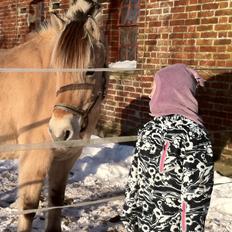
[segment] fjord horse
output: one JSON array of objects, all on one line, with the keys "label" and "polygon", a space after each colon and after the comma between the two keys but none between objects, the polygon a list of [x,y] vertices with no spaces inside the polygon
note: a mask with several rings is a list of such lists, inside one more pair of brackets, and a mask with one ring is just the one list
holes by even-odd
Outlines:
[{"label": "fjord horse", "polygon": [[[51,141],[63,141],[89,138],[95,128],[100,112],[100,105],[104,96],[105,80],[103,73],[99,72],[59,72],[53,73],[0,73],[0,104],[1,108],[0,133],[0,144],[17,144],[40,143]],[[51,22],[39,32],[31,35],[29,40],[23,44],[0,54],[0,67],[9,68],[84,68],[102,68],[105,61],[105,52],[104,47],[100,40],[100,30],[98,25],[100,17],[99,5],[91,0],[77,0],[62,18],[55,15],[51,15]],[[12,154],[0,154],[0,158],[14,156],[19,157],[18,198],[17,202],[19,209],[24,210],[38,207],[41,192],[44,179],[48,174],[49,194],[49,206],[58,206],[63,205],[66,182],[68,174],[74,163],[81,153],[82,147],[68,149],[34,150]],[[46,232],[52,232],[61,231],[61,210],[57,209],[48,212],[46,223]],[[18,232],[31,231],[34,214],[19,215]]]}]

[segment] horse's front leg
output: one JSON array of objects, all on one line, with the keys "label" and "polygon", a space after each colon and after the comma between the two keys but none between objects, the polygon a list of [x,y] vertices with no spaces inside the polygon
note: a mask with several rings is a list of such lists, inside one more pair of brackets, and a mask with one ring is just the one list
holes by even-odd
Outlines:
[{"label": "horse's front leg", "polygon": [[[73,157],[66,160],[58,161],[54,160],[51,166],[49,173],[49,205],[50,207],[57,206],[62,206],[64,202],[64,197],[66,184],[69,172],[77,158],[76,156]],[[48,212],[46,224],[46,232],[61,232],[61,209],[54,209],[56,210],[51,210]]]},{"label": "horse's front leg", "polygon": [[[19,182],[18,191],[18,205],[20,210],[34,209],[38,208],[39,200],[43,183],[51,163],[53,155],[47,151],[31,151],[20,155],[19,166],[19,177],[18,184]],[[18,232],[27,232],[31,231],[32,223],[35,213],[31,213],[29,214],[23,214],[19,216],[18,227]]]}]

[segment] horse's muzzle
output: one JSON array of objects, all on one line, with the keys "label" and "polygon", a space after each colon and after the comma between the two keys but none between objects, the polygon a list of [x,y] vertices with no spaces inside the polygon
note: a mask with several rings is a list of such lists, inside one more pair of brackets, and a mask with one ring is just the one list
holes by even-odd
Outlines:
[{"label": "horse's muzzle", "polygon": [[62,117],[55,117],[55,115],[53,114],[49,122],[49,131],[51,136],[54,141],[66,141],[79,138],[80,128],[80,121],[78,117],[71,114],[66,114]]}]

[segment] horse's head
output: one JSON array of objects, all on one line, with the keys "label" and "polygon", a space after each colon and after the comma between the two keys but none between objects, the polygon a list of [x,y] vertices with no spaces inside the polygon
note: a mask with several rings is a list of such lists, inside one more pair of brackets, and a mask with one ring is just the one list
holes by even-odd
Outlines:
[{"label": "horse's head", "polygon": [[[57,73],[56,90],[56,100],[52,115],[49,124],[49,129],[53,139],[62,141],[81,138],[80,134],[85,132],[88,128],[90,123],[91,114],[93,115],[97,106],[98,108],[104,94],[105,83],[105,79],[102,72],[86,71],[88,72],[77,72]],[[90,69],[104,67],[105,59],[105,52],[103,44],[100,41],[100,32],[98,24],[99,21],[98,4],[90,0],[78,0],[68,12],[66,16],[62,19],[54,15],[52,18],[52,25],[57,28],[59,35],[53,54],[53,65],[57,68],[77,68],[81,69],[92,68]],[[99,115],[95,115],[96,119]]]}]

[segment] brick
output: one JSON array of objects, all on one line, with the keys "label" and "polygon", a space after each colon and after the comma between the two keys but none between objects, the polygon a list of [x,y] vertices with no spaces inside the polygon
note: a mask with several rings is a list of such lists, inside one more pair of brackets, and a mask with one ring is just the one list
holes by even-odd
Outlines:
[{"label": "brick", "polygon": [[202,60],[211,60],[212,58],[212,54],[208,53],[198,53],[195,55],[195,59]]},{"label": "brick", "polygon": [[217,32],[202,32],[201,34],[201,38],[217,38]]},{"label": "brick", "polygon": [[172,13],[176,13],[185,12],[185,9],[187,8],[183,7],[175,7],[171,9],[171,10]]},{"label": "brick", "polygon": [[189,27],[186,26],[174,26],[173,29],[173,31],[177,33],[178,32],[187,32],[187,28]]},{"label": "brick", "polygon": [[140,97],[140,94],[138,93],[129,93],[129,97],[135,98],[135,99]]},{"label": "brick", "polygon": [[172,43],[173,46],[184,46],[191,45],[195,45],[195,40],[191,39],[187,40],[173,40]]},{"label": "brick", "polygon": [[185,25],[185,21],[183,20],[172,20],[170,23],[171,26],[181,25]]},{"label": "brick", "polygon": [[174,33],[170,34],[169,38],[170,36],[170,39],[180,39],[184,38],[184,34],[177,33]]},{"label": "brick", "polygon": [[120,96],[116,96],[115,95],[114,100],[118,102],[121,101],[121,102],[124,101],[124,98]]},{"label": "brick", "polygon": [[215,16],[215,12],[213,11],[199,11],[201,12],[196,12],[198,13],[198,17],[201,18],[207,18]]},{"label": "brick", "polygon": [[216,52],[217,48],[213,46],[201,46],[200,48],[200,52],[209,52],[213,53]]},{"label": "brick", "polygon": [[224,1],[220,2],[219,1],[219,5],[220,9],[227,8],[229,7],[229,2],[227,1],[222,2]]},{"label": "brick", "polygon": [[185,20],[185,25],[199,25],[200,23],[200,19],[189,19]]},{"label": "brick", "polygon": [[224,32],[218,32],[218,38],[228,38],[228,32],[226,31]]},{"label": "brick", "polygon": [[188,5],[186,8],[186,10],[187,12],[192,11],[201,11],[201,7],[203,6],[200,5]]},{"label": "brick", "polygon": [[151,9],[150,11],[149,9],[149,14],[152,15],[160,15],[162,11],[161,9]]},{"label": "brick", "polygon": [[175,55],[174,53],[172,57],[176,59],[180,59],[185,60],[190,59],[194,59],[195,55],[191,53],[176,53]]},{"label": "brick", "polygon": [[215,59],[221,59],[225,60],[226,59],[230,59],[230,54],[214,54],[213,57]]},{"label": "brick", "polygon": [[[225,67],[232,67],[232,60],[228,61],[225,61]],[[232,88],[231,87],[231,89],[232,89]]]},{"label": "brick", "polygon": [[172,20],[185,19],[187,18],[188,14],[186,13],[179,13],[177,14],[173,14],[172,19]]},{"label": "brick", "polygon": [[201,25],[197,27],[197,31],[209,31],[213,30],[213,26],[211,25]]},{"label": "brick", "polygon": [[124,91],[133,92],[135,92],[135,88],[134,87],[126,86],[124,87]]},{"label": "brick", "polygon": [[201,24],[217,24],[218,22],[218,18],[216,17],[212,18],[202,18],[201,20]]},{"label": "brick", "polygon": [[219,8],[219,4],[217,3],[209,3],[207,4],[203,4],[202,6],[202,10],[214,10]]},{"label": "brick", "polygon": [[157,27],[161,26],[161,22],[149,22],[149,27]]},{"label": "brick", "polygon": [[201,39],[197,40],[197,43],[195,44],[199,45],[203,45],[204,46],[209,45],[213,45],[213,40],[209,39]]},{"label": "brick", "polygon": [[227,17],[220,17],[218,21],[219,24],[225,24],[229,23],[229,19],[231,18]]},{"label": "brick", "polygon": [[198,2],[198,0],[189,0],[189,5],[196,5]]},{"label": "brick", "polygon": [[148,39],[157,39],[161,36],[159,34],[151,33],[148,35]]},{"label": "brick", "polygon": [[231,39],[217,39],[219,40],[214,40],[214,45],[230,45],[231,43]]},{"label": "brick", "polygon": [[188,0],[178,0],[180,1],[175,1],[174,4],[175,7],[179,6],[183,6],[184,4],[184,6],[188,5]]},{"label": "brick", "polygon": [[184,33],[184,38],[191,38],[189,39],[194,38],[200,38],[200,35],[202,34],[198,33],[186,33],[185,35]]},{"label": "brick", "polygon": [[231,30],[232,27],[231,24],[222,24],[220,25],[215,25],[215,29],[216,31],[227,30],[225,31]]},{"label": "brick", "polygon": [[162,34],[161,37],[163,39],[168,39],[169,38],[169,34]]},{"label": "brick", "polygon": [[223,60],[216,60],[216,65],[217,67],[221,67],[225,66],[226,62]]},{"label": "brick", "polygon": [[199,62],[199,66],[206,67],[204,66],[209,67],[214,67],[216,64],[216,62],[212,60],[210,61],[201,61]]},{"label": "brick", "polygon": [[232,14],[232,9],[225,9],[223,10],[218,10],[215,12],[215,16],[225,16],[226,15],[231,16]]}]

